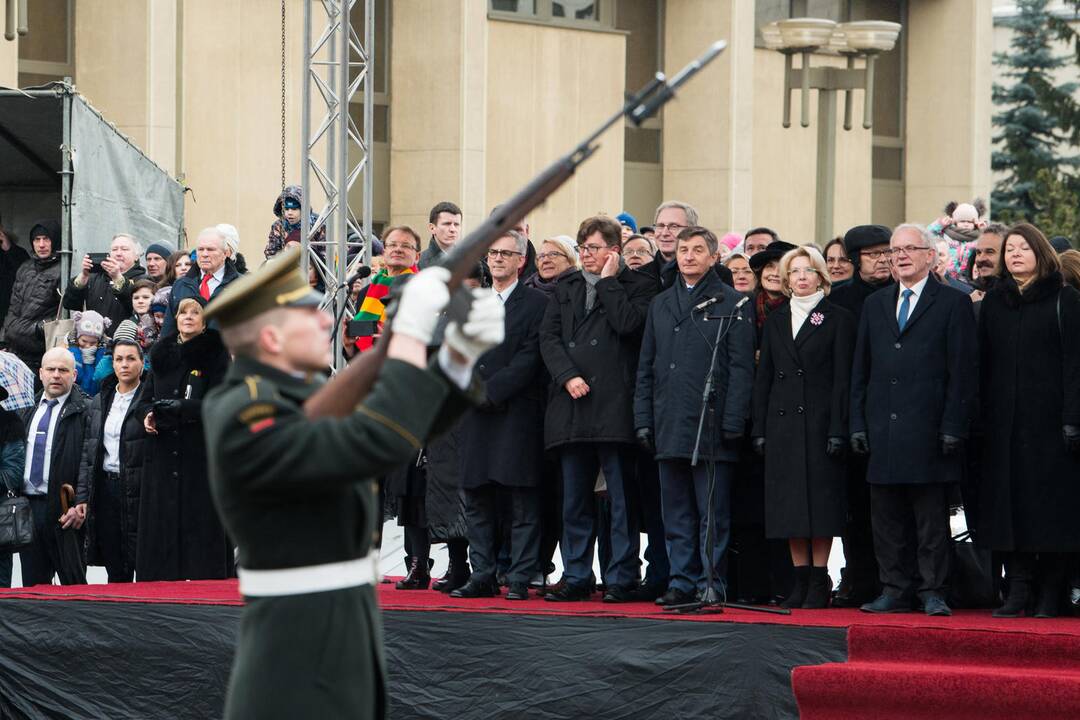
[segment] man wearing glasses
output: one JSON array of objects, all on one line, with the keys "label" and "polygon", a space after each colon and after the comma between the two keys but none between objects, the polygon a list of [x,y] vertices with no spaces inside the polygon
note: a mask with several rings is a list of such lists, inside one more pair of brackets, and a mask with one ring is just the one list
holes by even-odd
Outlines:
[{"label": "man wearing glasses", "polygon": [[[676,248],[678,235],[688,227],[700,226],[697,210],[688,204],[677,201],[666,201],[657,208],[654,223],[655,235],[654,239],[658,249],[655,259],[657,269],[660,277],[661,289],[673,286],[679,274],[679,270],[676,261]],[[724,282],[733,288],[734,284],[731,272],[722,263],[716,263],[711,270]]]},{"label": "man wearing glasses", "polygon": [[449,593],[454,597],[491,597],[498,593],[496,582],[496,562],[500,526],[510,528],[510,538],[507,600],[525,600],[528,596],[528,583],[537,572],[540,538],[540,491],[544,470],[542,436],[539,430],[543,423],[543,367],[538,344],[538,333],[547,305],[546,295],[519,282],[518,273],[524,265],[528,239],[514,230],[494,242],[486,254],[494,291],[505,307],[505,341],[480,357],[475,370],[483,382],[485,401],[466,416],[462,423],[460,462],[472,575],[467,584]]},{"label": "man wearing glasses", "polygon": [[626,267],[620,256],[621,227],[607,216],[594,216],[583,221],[576,236],[583,270],[568,275],[557,284],[540,329],[540,350],[553,382],[545,418],[545,447],[558,451],[564,486],[562,550],[565,585],[544,598],[553,601],[575,601],[589,599],[593,587],[594,487],[602,469],[611,510],[610,534],[611,556],[603,575],[608,586],[603,599],[607,602],[629,601],[639,581],[639,532],[627,491],[629,466],[635,437],[632,407],[638,355],[648,306],[658,289],[654,279]]},{"label": "man wearing glasses", "polygon": [[976,333],[971,301],[966,294],[937,281],[931,273],[937,253],[924,227],[904,223],[893,231],[888,255],[899,283],[871,294],[863,308],[852,371],[850,428],[852,452],[867,456],[874,546],[883,588],[880,597],[860,608],[869,613],[909,612],[917,594],[927,615],[946,616],[952,614],[944,598],[950,543],[948,503],[950,484],[961,480],[963,444],[968,435],[975,395]]},{"label": "man wearing glasses", "polygon": [[[845,564],[841,571],[841,581],[833,599],[833,605],[839,607],[858,607],[878,596],[880,588],[879,571],[874,553],[870,513],[870,491],[866,481],[866,458],[857,456],[848,460],[848,522],[842,538]],[[850,311],[858,324],[865,301],[874,293],[892,283],[889,255],[890,229],[880,225],[862,225],[850,228],[844,236],[844,245],[856,271],[850,282],[834,288],[829,297],[830,301]]]}]

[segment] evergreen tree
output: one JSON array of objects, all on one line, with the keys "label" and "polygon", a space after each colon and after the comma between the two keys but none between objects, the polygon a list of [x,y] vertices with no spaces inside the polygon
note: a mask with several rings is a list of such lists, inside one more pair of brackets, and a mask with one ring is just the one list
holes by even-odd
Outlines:
[{"label": "evergreen tree", "polygon": [[992,155],[992,170],[1005,174],[992,192],[992,203],[996,216],[1003,221],[1034,220],[1041,210],[1034,195],[1039,172],[1045,170],[1071,188],[1076,185],[1076,179],[1065,171],[1077,166],[1077,157],[1061,155],[1061,147],[1075,142],[1074,118],[1080,118],[1077,104],[1072,97],[1076,83],[1056,85],[1050,73],[1072,62],[1068,57],[1054,54],[1050,44],[1056,36],[1051,26],[1051,15],[1046,10],[1047,0],[1018,0],[1018,14],[1004,23],[1014,30],[1009,53],[995,53],[995,63],[1005,68],[1003,76],[1013,83],[1007,87],[994,84],[992,101],[999,110],[992,119],[997,132],[993,138],[996,148]]}]

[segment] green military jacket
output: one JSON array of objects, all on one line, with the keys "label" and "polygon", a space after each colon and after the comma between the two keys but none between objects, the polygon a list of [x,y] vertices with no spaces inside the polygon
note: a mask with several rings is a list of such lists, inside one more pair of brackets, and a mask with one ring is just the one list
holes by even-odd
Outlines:
[{"label": "green military jacket", "polygon": [[213,499],[230,536],[239,549],[238,564],[243,568],[258,570],[288,568],[344,561],[366,556],[382,524],[374,478],[411,459],[441,420],[443,424],[466,408],[461,396],[438,370],[417,368],[401,361],[387,360],[369,396],[348,417],[307,420],[301,404],[321,386],[321,381],[295,377],[248,358],[237,356],[223,384],[211,391],[203,402],[202,411],[208,451],[210,483]]}]

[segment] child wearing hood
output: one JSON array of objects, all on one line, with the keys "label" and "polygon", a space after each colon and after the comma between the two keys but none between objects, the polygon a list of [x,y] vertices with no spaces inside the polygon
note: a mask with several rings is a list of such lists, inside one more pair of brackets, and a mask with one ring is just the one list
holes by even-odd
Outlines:
[{"label": "child wearing hood", "polygon": [[[294,185],[286,187],[274,203],[273,210],[276,219],[270,229],[267,243],[264,249],[264,256],[268,259],[279,253],[283,250],[290,232],[297,231],[297,238],[302,225],[301,219],[302,205],[302,189],[298,186]],[[320,242],[325,242],[325,226],[319,230],[316,240]],[[316,214],[309,211],[309,224],[314,225],[317,220]]]},{"label": "child wearing hood", "polygon": [[74,359],[77,384],[91,397],[95,396],[100,389],[102,381],[113,372],[111,356],[107,354],[105,330],[111,325],[111,320],[93,310],[73,313],[74,328],[69,338],[69,351]]}]

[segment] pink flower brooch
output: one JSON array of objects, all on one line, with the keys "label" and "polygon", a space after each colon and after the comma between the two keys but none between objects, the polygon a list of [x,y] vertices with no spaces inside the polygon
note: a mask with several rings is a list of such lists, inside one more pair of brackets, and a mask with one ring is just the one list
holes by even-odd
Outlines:
[{"label": "pink flower brooch", "polygon": [[823,314],[819,312],[813,312],[809,318],[812,325],[816,326],[820,326],[825,319]]}]

